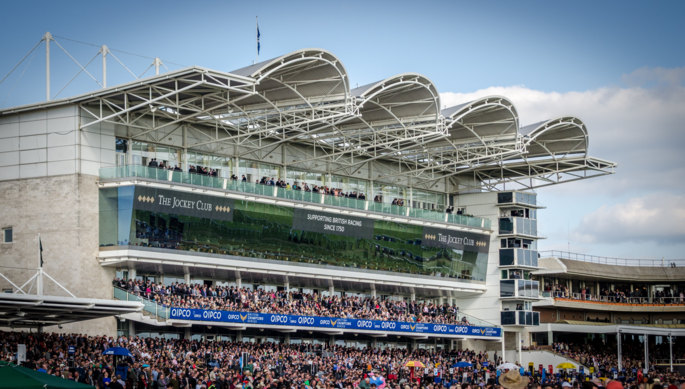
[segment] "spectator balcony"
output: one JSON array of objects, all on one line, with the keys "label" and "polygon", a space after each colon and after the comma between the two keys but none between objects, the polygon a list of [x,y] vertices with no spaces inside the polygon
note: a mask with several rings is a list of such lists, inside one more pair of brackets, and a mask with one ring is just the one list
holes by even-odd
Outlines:
[{"label": "spectator balcony", "polygon": [[537,220],[520,217],[499,217],[499,236],[507,236],[512,235],[529,237],[534,238],[539,238],[537,234]]},{"label": "spectator balcony", "polygon": [[489,219],[389,204],[340,196],[329,195],[301,190],[288,189],[276,186],[259,184],[206,175],[162,169],[137,165],[127,165],[115,167],[101,168],[99,176],[101,182],[110,182],[130,180],[146,180],[166,183],[174,185],[184,185],[204,187],[222,191],[255,196],[318,204],[326,206],[347,208],[367,213],[375,213],[457,225],[485,230],[489,230],[491,226]]},{"label": "spectator balcony", "polygon": [[599,296],[590,294],[572,293],[563,293],[559,291],[546,291],[542,293],[543,299],[535,303],[535,308],[560,308],[577,309],[597,311],[632,312],[677,312],[681,313],[685,312],[685,300],[680,297],[623,297],[619,298],[612,296]]},{"label": "spectator balcony", "polygon": [[537,250],[533,250],[518,248],[499,249],[499,267],[521,267],[538,268],[538,254]]}]

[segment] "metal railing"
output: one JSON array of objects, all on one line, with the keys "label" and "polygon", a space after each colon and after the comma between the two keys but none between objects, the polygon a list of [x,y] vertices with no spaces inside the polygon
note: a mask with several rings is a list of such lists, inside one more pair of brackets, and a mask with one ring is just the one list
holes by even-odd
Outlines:
[{"label": "metal railing", "polygon": [[143,310],[160,319],[169,319],[169,308],[161,305],[156,302],[134,294],[127,291],[118,287],[114,286],[114,298],[119,300],[126,301],[136,301],[140,302],[144,304]]},{"label": "metal railing", "polygon": [[629,258],[608,257],[569,252],[565,251],[551,250],[545,250],[543,251],[539,251],[540,257],[552,257],[593,263],[615,265],[649,267],[685,267],[685,259],[651,259]]},{"label": "metal railing", "polygon": [[541,293],[543,297],[549,297],[570,299],[580,301],[610,303],[615,303],[634,304],[638,305],[642,304],[647,305],[685,305],[685,298],[677,297],[633,297],[627,296],[623,297],[609,296],[598,296],[589,294],[575,293],[570,294],[559,291],[546,291]]},{"label": "metal railing", "polygon": [[172,183],[193,185],[212,188],[225,191],[285,199],[354,209],[363,211],[380,213],[459,225],[484,229],[491,229],[491,223],[489,219],[441,212],[358,199],[283,188],[275,186],[259,184],[226,178],[156,168],[137,165],[127,165],[123,166],[101,168],[99,174],[101,180],[113,180],[125,178],[141,178]]}]

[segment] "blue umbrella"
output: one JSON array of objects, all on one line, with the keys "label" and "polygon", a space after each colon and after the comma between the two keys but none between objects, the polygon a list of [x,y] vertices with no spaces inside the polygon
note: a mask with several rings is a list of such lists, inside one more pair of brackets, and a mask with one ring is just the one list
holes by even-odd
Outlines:
[{"label": "blue umbrella", "polygon": [[125,348],[121,347],[111,347],[103,351],[102,355],[106,355],[123,356],[133,357],[133,355],[130,351]]},{"label": "blue umbrella", "polygon": [[472,363],[465,361],[460,361],[453,366],[453,367],[462,368],[467,367],[471,367],[473,366]]}]

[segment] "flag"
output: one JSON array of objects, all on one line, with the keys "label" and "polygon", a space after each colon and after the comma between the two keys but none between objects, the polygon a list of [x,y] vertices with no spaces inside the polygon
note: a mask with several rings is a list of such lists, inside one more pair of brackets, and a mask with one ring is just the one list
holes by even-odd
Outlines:
[{"label": "flag", "polygon": [[42,269],[43,265],[43,251],[42,242],[40,236],[39,237],[39,241],[40,259],[40,266]]},{"label": "flag", "polygon": [[257,23],[257,52],[258,56],[260,52],[260,33],[259,28]]}]

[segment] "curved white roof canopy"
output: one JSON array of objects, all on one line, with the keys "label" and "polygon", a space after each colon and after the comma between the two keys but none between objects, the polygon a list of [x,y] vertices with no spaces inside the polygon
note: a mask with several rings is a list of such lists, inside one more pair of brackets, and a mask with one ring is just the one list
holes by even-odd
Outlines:
[{"label": "curved white roof canopy", "polygon": [[442,110],[441,114],[445,118],[447,137],[437,140],[428,145],[428,152],[433,160],[438,161],[441,168],[453,171],[455,166],[466,166],[470,163],[477,161],[481,162],[506,155],[511,155],[519,152],[521,148],[518,138],[518,114],[512,102],[504,97],[500,96],[489,96]]},{"label": "curved white roof canopy", "polygon": [[440,98],[436,87],[427,77],[415,73],[404,73],[373,83],[356,88],[351,91],[359,114],[336,125],[327,132],[317,134],[317,140],[337,148],[332,155],[352,152],[366,157],[360,163],[379,158],[406,160],[412,153],[401,154],[408,149],[444,135],[439,114]]},{"label": "curved white roof canopy", "polygon": [[456,143],[480,143],[485,144],[491,141],[500,141],[504,139],[516,139],[519,122],[517,110],[511,101],[501,96],[488,96],[471,102],[444,109],[441,114],[446,118],[446,125],[449,135],[449,139]]},{"label": "curved white roof canopy", "polygon": [[[348,75],[341,61],[330,52],[320,49],[303,49],[230,72],[233,74],[250,77],[257,81],[256,91],[269,101],[276,102],[300,99],[318,101],[349,96],[349,82]],[[245,106],[250,103],[249,99],[240,103]]]},{"label": "curved white roof canopy", "polygon": [[532,158],[550,156],[555,158],[573,154],[578,154],[587,155],[588,145],[588,133],[585,125],[579,118],[568,116],[532,124],[521,128],[521,134],[524,136],[526,149],[525,158]]}]

